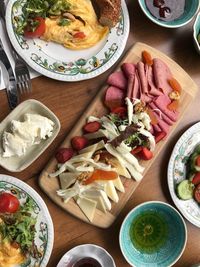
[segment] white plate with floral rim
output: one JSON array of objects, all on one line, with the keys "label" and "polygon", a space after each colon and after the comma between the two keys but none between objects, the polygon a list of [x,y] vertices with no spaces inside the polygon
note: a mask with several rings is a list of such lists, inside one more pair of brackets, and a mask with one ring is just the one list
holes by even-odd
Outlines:
[{"label": "white plate with floral rim", "polygon": [[180,138],[176,144],[171,155],[168,166],[168,184],[170,193],[173,200],[175,204],[180,211],[186,219],[196,226],[200,228],[200,207],[197,202],[193,199],[187,200],[182,200],[177,197],[176,192],[176,185],[186,178],[186,162],[196,146],[200,143],[200,121],[188,129]]},{"label": "white plate with floral rim", "polygon": [[22,14],[22,7],[27,0],[9,0],[6,11],[6,23],[8,35],[13,46],[20,56],[36,71],[46,76],[57,80],[68,81],[77,81],[89,79],[97,76],[101,74],[111,67],[119,58],[123,52],[128,38],[130,25],[128,12],[125,0],[122,0],[122,9],[120,19],[117,25],[111,29],[108,35],[96,45],[91,48],[75,51],[65,48],[62,45],[51,42],[48,43],[38,38],[26,40],[23,36],[16,33],[16,27],[20,20],[15,19]]},{"label": "white plate with floral rim", "polygon": [[54,232],[53,223],[50,215],[46,205],[38,193],[34,190],[27,184],[18,179],[8,175],[0,174],[0,192],[7,192],[11,193],[16,196],[19,200],[22,205],[26,200],[28,196],[33,200],[35,204],[35,208],[32,216],[38,219],[35,226],[36,232],[35,243],[41,255],[39,259],[36,259],[32,257],[27,258],[26,262],[20,265],[14,266],[15,267],[31,267],[35,266],[46,267],[50,257],[52,251],[54,239]]}]

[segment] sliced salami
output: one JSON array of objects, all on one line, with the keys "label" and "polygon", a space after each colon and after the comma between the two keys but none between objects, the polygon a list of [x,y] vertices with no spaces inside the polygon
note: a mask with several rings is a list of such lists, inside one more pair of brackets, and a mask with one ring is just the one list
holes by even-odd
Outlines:
[{"label": "sliced salami", "polygon": [[173,125],[174,121],[173,121],[160,110],[159,110],[153,102],[152,102],[150,103],[149,104],[149,105],[155,113],[169,125]]},{"label": "sliced salami", "polygon": [[147,73],[147,78],[149,90],[149,94],[154,95],[152,96],[157,96],[162,95],[162,92],[158,89],[156,87],[154,83],[154,81],[153,70],[151,66],[148,66]]},{"label": "sliced salami", "polygon": [[134,101],[136,98],[140,98],[139,85],[138,77],[137,72],[135,75],[133,88],[132,93],[132,100]]},{"label": "sliced salami", "polygon": [[140,62],[137,63],[137,68],[139,77],[141,84],[142,93],[144,94],[146,93],[147,95],[148,91],[148,86],[147,79],[145,71],[145,67],[144,63],[140,61]]},{"label": "sliced salami", "polygon": [[157,97],[154,101],[155,106],[159,109],[168,117],[173,121],[177,121],[178,115],[179,113],[176,111],[170,111],[167,107],[170,102],[171,102],[168,96],[164,95]]},{"label": "sliced salami", "polygon": [[127,96],[130,100],[132,97],[132,93],[134,84],[135,76],[133,73],[132,75],[129,75],[128,81],[127,92]]},{"label": "sliced salami", "polygon": [[121,67],[121,68],[127,79],[129,79],[129,76],[131,76],[135,74],[135,68],[136,68],[134,64],[130,63],[123,63]]},{"label": "sliced salami", "polygon": [[156,116],[158,123],[158,125],[162,131],[164,131],[167,135],[169,131],[169,126],[170,128],[169,124],[168,124],[161,118],[160,117],[157,113],[153,111],[155,116]]},{"label": "sliced salami", "polygon": [[107,88],[105,96],[105,105],[111,109],[116,107],[123,106],[124,104],[125,95],[124,91],[123,91],[120,89],[116,87],[112,86],[111,86]]},{"label": "sliced salami", "polygon": [[111,74],[108,78],[107,83],[112,86],[119,88],[123,90],[126,90],[127,88],[127,79],[123,73],[122,71],[117,71],[119,72],[115,72]]}]

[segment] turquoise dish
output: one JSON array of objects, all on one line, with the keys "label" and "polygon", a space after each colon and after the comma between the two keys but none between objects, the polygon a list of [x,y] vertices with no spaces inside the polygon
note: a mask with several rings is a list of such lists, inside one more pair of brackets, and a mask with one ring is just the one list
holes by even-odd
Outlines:
[{"label": "turquoise dish", "polygon": [[138,267],[168,267],[174,265],[176,261],[180,258],[185,248],[187,240],[187,229],[184,220],[178,211],[170,205],[163,202],[155,201],[149,201],[151,202],[146,202],[138,206],[131,210],[124,220],[121,227],[119,237],[120,248],[125,259],[131,266]]},{"label": "turquoise dish", "polygon": [[199,12],[195,20],[195,22],[193,28],[193,38],[195,47],[198,53],[200,54],[200,39],[198,42],[198,36],[200,33],[200,14]]},{"label": "turquoise dish", "polygon": [[139,4],[142,10],[149,19],[155,23],[163,27],[172,28],[177,28],[185,25],[191,21],[198,11],[200,5],[200,1],[198,0],[187,0],[185,5],[185,11],[182,16],[175,20],[171,21],[163,21],[158,19],[151,14],[146,5],[145,0],[138,0]]}]

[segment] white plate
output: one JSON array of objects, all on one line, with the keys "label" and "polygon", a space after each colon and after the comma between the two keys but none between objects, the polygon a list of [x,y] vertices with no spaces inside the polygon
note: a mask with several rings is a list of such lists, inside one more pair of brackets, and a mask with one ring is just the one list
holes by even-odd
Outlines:
[{"label": "white plate", "polygon": [[[45,105],[38,101],[33,99],[30,99],[23,102],[19,105],[1,122],[0,127],[0,166],[12,172],[19,172],[23,170],[32,164],[44,151],[53,141],[56,137],[60,130],[60,123],[58,119],[54,113],[45,106]],[[14,156],[7,158],[2,156],[3,151],[2,144],[2,135],[5,130],[9,131],[11,120],[22,120],[25,113],[29,113],[38,114],[44,116],[48,118],[54,122],[54,128],[51,136],[45,140],[41,140],[40,144],[33,145],[27,149],[25,155],[21,156]]]},{"label": "white plate", "polygon": [[61,267],[68,266],[67,264],[73,264],[78,260],[85,257],[91,257],[97,260],[102,266],[103,267],[116,267],[116,266],[113,259],[109,253],[106,250],[99,246],[92,244],[83,244],[85,245],[80,245],[75,247],[67,252],[61,259],[58,264],[57,267]]},{"label": "white plate", "polygon": [[173,200],[175,204],[180,211],[186,219],[196,226],[200,228],[200,207],[194,199],[188,200],[182,200],[177,197],[175,190],[178,183],[185,179],[186,175],[186,168],[185,163],[190,155],[193,151],[197,144],[200,144],[200,121],[188,129],[180,138],[176,144],[171,155],[168,166],[168,184],[170,193]]},{"label": "white plate", "polygon": [[54,239],[54,232],[53,223],[50,215],[45,203],[36,191],[31,188],[30,186],[16,178],[6,175],[0,174],[0,192],[4,191],[9,192],[17,196],[20,201],[20,203],[24,203],[28,196],[34,200],[36,206],[34,211],[33,216],[37,217],[35,242],[41,253],[41,259],[37,260],[31,257],[30,257],[26,263],[20,265],[16,265],[12,267],[31,267],[35,266],[46,267],[50,257],[52,251]]},{"label": "white plate", "polygon": [[122,10],[119,23],[113,28],[111,29],[109,34],[100,42],[92,48],[76,51],[65,48],[62,45],[51,42],[48,43],[39,39],[32,39],[27,40],[23,37],[17,34],[15,31],[17,23],[14,18],[22,13],[21,8],[26,0],[9,0],[6,11],[6,19],[7,31],[10,38],[11,42],[18,53],[33,69],[44,75],[54,79],[65,81],[78,81],[92,78],[97,76],[109,69],[118,59],[121,55],[125,47],[129,32],[129,27],[130,27],[128,11],[126,5],[125,0],[122,0]]}]

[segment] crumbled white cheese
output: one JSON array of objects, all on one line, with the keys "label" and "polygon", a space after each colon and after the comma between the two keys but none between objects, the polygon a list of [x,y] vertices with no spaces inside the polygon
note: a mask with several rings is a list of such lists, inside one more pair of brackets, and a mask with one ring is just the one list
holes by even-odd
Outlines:
[{"label": "crumbled white cheese", "polygon": [[2,140],[3,148],[4,151],[2,156],[5,157],[18,156],[22,156],[26,153],[27,149],[33,145],[40,144],[41,140],[51,136],[52,134],[53,129],[54,125],[54,122],[47,118],[38,114],[28,114],[28,113],[24,115],[24,120],[22,121],[13,120],[11,121],[10,132],[6,131],[4,131]]}]

